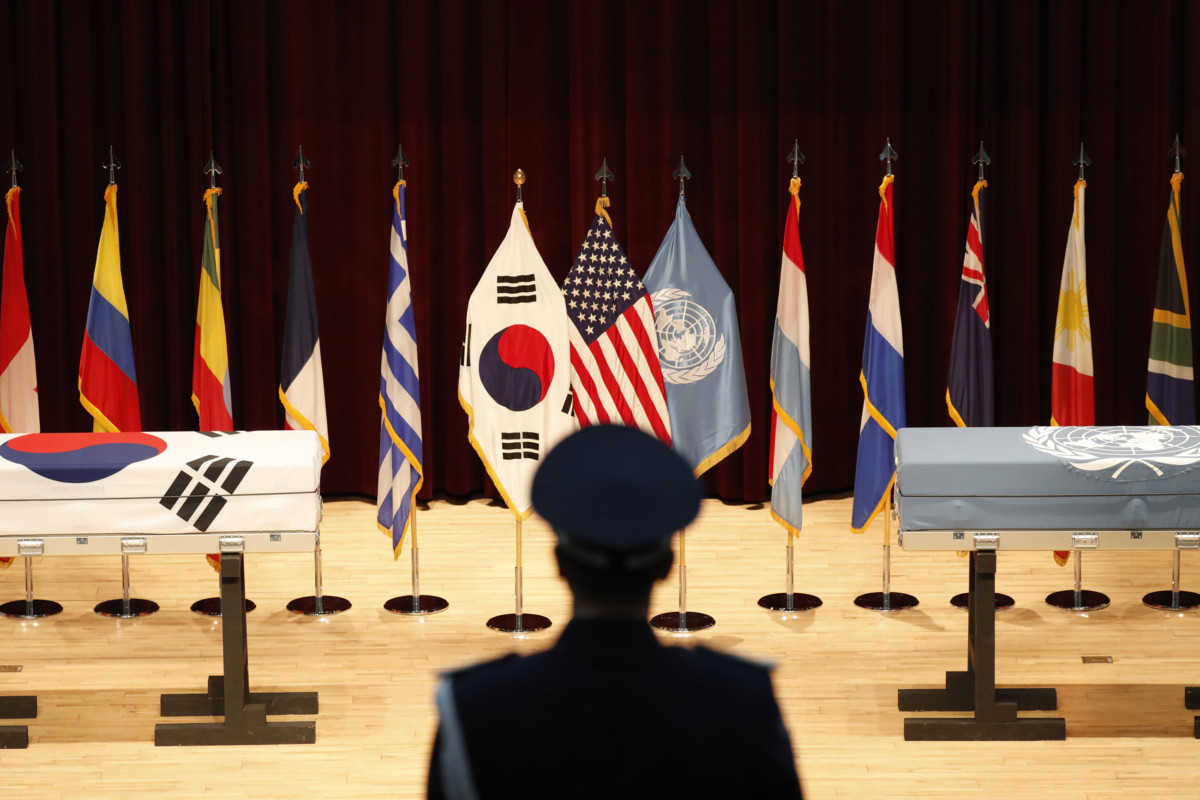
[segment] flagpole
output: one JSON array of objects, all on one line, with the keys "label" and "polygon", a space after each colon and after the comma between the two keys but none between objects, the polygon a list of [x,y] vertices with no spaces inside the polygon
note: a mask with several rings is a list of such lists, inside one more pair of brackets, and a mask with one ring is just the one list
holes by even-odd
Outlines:
[{"label": "flagpole", "polygon": [[[812,610],[822,605],[821,599],[813,595],[802,593],[798,595],[794,593],[794,543],[795,533],[790,524],[787,528],[786,563],[786,592],[767,594],[758,600],[758,606],[772,611],[791,612]],[[791,190],[794,195],[798,191],[799,165],[807,160],[799,149],[797,139],[787,157],[787,162],[792,164],[792,179],[797,185]],[[796,194],[797,214],[799,200]]]},{"label": "flagpole", "polygon": [[[219,554],[212,554],[209,558],[213,565],[218,579],[218,591],[215,596],[206,597],[193,603],[190,608],[192,612],[207,616],[214,616],[218,617],[222,615],[221,596],[220,563]],[[209,176],[209,191],[217,190],[216,176],[223,173],[223,169],[215,159],[215,152],[210,150],[210,158],[203,168],[202,173]],[[255,603],[247,597],[245,604],[247,613],[257,608]],[[206,220],[206,226],[213,223],[211,212]],[[206,192],[205,197],[207,206],[209,200],[209,196]],[[215,231],[212,235],[216,237]]]},{"label": "flagpole", "polygon": [[438,596],[421,594],[419,576],[419,551],[417,533],[417,506],[414,498],[410,519],[410,542],[412,585],[411,594],[392,598],[385,602],[384,608],[394,613],[406,615],[426,615],[440,612],[448,608],[448,601]]},{"label": "flagpole", "polygon": [[[101,615],[119,618],[129,618],[151,614],[159,610],[158,604],[153,601],[131,597],[130,584],[130,568],[128,552],[122,552],[122,598],[115,599],[101,602],[94,607],[94,612]],[[116,158],[111,144],[108,158],[102,165],[102,169],[108,170],[108,184],[111,188],[116,185],[115,171],[123,167]],[[127,545],[135,552],[139,546],[134,540]],[[126,547],[126,540],[122,540],[122,549]],[[144,540],[140,543],[144,545]]]},{"label": "flagpole", "polygon": [[[1074,589],[1054,591],[1045,598],[1045,602],[1051,606],[1065,610],[1079,612],[1098,610],[1107,607],[1110,602],[1109,596],[1101,592],[1082,589],[1082,552],[1078,549],[1074,549]],[[1091,160],[1087,155],[1082,141],[1077,159],[1072,163],[1079,166],[1076,193],[1081,183],[1085,180],[1085,168],[1091,165]],[[1062,423],[1055,420],[1053,406],[1051,424],[1056,426]],[[1068,241],[1068,254],[1070,251],[1071,239],[1069,234]],[[1078,205],[1074,211],[1078,213]]]},{"label": "flagpole", "polygon": [[679,532],[679,562],[678,566],[679,582],[679,610],[675,612],[665,612],[651,618],[650,624],[657,629],[675,633],[689,633],[713,627],[716,620],[710,615],[693,611],[687,611],[687,570],[686,547],[686,529]]},{"label": "flagpole", "polygon": [[[385,610],[404,615],[425,615],[439,612],[448,607],[448,602],[443,598],[431,595],[422,596],[420,592],[419,561],[419,551],[417,533],[417,500],[415,492],[412,497],[409,518],[412,591],[410,595],[394,597],[384,603]],[[401,186],[405,186],[404,169],[412,164],[407,158],[400,142],[396,156],[390,163],[397,168],[397,199]]]},{"label": "flagpole", "polygon": [[[34,599],[32,563],[32,556],[24,556],[26,599],[7,602],[0,606],[0,614],[10,618],[31,619],[51,616],[62,611],[63,607],[55,601]],[[14,148],[10,152],[10,160],[4,169],[11,174],[11,189],[19,188],[17,174],[23,171],[23,165],[17,160]]]},{"label": "flagpole", "polygon": [[[891,527],[893,513],[892,492],[894,487],[895,469],[893,461],[892,483],[885,489],[881,510],[884,516],[884,534],[882,548],[882,592],[872,592],[863,594],[855,598],[855,604],[865,609],[887,612],[903,610],[917,606],[919,602],[915,596],[904,593],[895,593],[890,591]],[[898,155],[891,145],[889,137],[878,159],[886,163],[886,179],[893,176],[892,162],[898,159]],[[883,190],[881,186],[881,198]]]},{"label": "flagpole", "polygon": [[[986,187],[985,166],[991,165],[991,160],[984,147],[984,143],[981,139],[977,153],[971,158],[971,163],[978,167],[976,189],[982,192],[982,187]],[[994,606],[996,611],[1006,610],[1014,606],[1015,602],[1011,596],[998,592],[994,592]],[[949,601],[951,605],[965,611],[969,610],[970,596],[969,592],[955,594]],[[972,195],[975,201],[972,214],[976,210],[980,211],[978,220],[981,242],[981,253],[984,242],[983,238],[983,222],[981,205],[978,201],[978,196],[973,189]],[[983,425],[991,425],[991,421],[984,421]],[[956,417],[961,425],[965,421]]]},{"label": "flagpole", "polygon": [[523,612],[523,528],[522,519],[518,516],[515,521],[516,547],[514,582],[515,614],[505,614],[494,616],[487,621],[487,627],[500,632],[519,634],[539,631],[550,627],[552,623],[547,617],[536,614],[527,614]]},{"label": "flagpole", "polygon": [[[1191,610],[1200,607],[1200,594],[1180,590],[1181,557],[1179,548],[1182,544],[1178,541],[1175,549],[1172,554],[1172,577],[1170,590],[1159,590],[1148,593],[1143,597],[1143,603],[1149,607],[1169,611]],[[1178,133],[1167,155],[1174,159],[1174,170],[1172,184],[1175,192],[1179,191],[1178,181],[1182,180],[1181,158],[1187,156],[1187,151],[1182,147]]]}]

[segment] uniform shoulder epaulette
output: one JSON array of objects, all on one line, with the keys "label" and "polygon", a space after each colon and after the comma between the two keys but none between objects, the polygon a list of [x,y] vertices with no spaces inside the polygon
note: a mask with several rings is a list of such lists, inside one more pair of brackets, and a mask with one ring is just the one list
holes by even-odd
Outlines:
[{"label": "uniform shoulder epaulette", "polygon": [[769,672],[774,669],[775,664],[769,661],[752,659],[740,655],[712,649],[703,645],[697,645],[691,650],[705,656],[746,667],[759,671],[765,670]]}]

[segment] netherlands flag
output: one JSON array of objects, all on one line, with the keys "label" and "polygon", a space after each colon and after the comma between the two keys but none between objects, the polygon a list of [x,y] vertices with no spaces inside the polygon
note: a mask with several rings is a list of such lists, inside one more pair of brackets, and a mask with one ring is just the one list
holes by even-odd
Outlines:
[{"label": "netherlands flag", "polygon": [[285,428],[289,430],[313,430],[318,433],[324,453],[323,463],[328,460],[330,452],[317,318],[317,311],[308,240],[307,217],[307,182],[300,182],[294,187],[293,195],[297,208],[293,229],[289,288],[285,324],[279,396],[285,411]]},{"label": "netherlands flag", "polygon": [[893,450],[896,431],[906,425],[902,329],[895,264],[892,190],[893,176],[888,175],[878,189],[881,201],[877,227],[872,277],[860,380],[864,397],[858,445],[851,528],[856,532],[863,532],[884,507],[894,479],[895,471]]},{"label": "netherlands flag", "polygon": [[812,469],[811,439],[812,423],[808,297],[805,267],[798,228],[800,179],[793,178],[789,190],[792,196],[785,224],[779,293],[771,359],[772,420],[769,471],[772,488],[771,513],[775,520],[792,533],[800,532],[802,517],[802,487]]},{"label": "netherlands flag", "polygon": [[117,184],[108,185],[104,195],[106,209],[98,249],[79,370],[80,402],[94,418],[94,432],[128,432],[141,430],[140,410],[130,323],[121,274],[117,202]]}]

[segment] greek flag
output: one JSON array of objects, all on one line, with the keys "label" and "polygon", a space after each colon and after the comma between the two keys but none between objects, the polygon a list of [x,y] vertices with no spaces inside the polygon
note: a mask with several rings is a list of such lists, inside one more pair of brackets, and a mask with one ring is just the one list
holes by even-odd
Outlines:
[{"label": "greek flag", "polygon": [[391,229],[387,308],[382,352],[379,403],[381,407],[380,446],[377,503],[377,522],[381,530],[391,535],[394,554],[398,557],[409,525],[417,492],[422,482],[422,460],[421,419],[416,334],[408,269],[405,212],[405,181],[399,181],[394,188],[394,211]]},{"label": "greek flag", "polygon": [[674,448],[699,476],[740,447],[749,436],[751,421],[734,296],[697,234],[683,199],[680,195],[674,220],[642,281],[651,295]]},{"label": "greek flag", "polygon": [[869,305],[860,378],[864,399],[858,446],[851,526],[855,532],[863,532],[883,508],[895,476],[894,445],[897,430],[906,425],[903,347],[901,320],[895,264],[892,189],[893,177],[888,175],[879,188],[881,203],[877,227]]}]

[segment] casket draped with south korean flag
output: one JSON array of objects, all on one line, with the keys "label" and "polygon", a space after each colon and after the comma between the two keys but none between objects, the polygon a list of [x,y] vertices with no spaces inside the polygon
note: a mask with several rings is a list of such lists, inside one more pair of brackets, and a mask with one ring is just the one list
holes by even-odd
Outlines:
[{"label": "casket draped with south korean flag", "polygon": [[904,428],[896,438],[896,501],[902,546],[906,549],[935,550],[1018,549],[1200,549],[1200,426],[1116,426],[1110,427],[958,428]]},{"label": "casket draped with south korean flag", "polygon": [[194,553],[310,550],[314,546],[321,514],[320,475],[323,453],[317,434],[310,431],[256,431],[252,432],[66,433],[0,435],[0,556],[127,553]]}]

